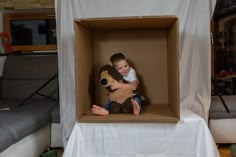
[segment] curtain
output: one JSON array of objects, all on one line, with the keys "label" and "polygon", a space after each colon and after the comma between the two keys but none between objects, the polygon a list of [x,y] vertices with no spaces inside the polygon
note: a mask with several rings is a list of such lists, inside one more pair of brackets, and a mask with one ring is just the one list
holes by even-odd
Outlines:
[{"label": "curtain", "polygon": [[63,141],[65,146],[70,135],[72,129],[76,121],[76,116],[75,109],[76,105],[75,100],[75,80],[74,53],[75,51],[73,22],[74,18],[114,17],[127,16],[163,15],[177,15],[179,18],[179,30],[180,34],[179,39],[179,48],[180,86],[180,105],[181,109],[188,109],[193,111],[206,120],[208,119],[208,113],[210,105],[210,80],[211,70],[210,31],[210,22],[215,6],[216,0],[133,0],[72,0],[68,1],[64,0],[55,0],[56,11],[57,31],[58,48],[60,96],[61,114],[61,118],[63,129]]}]

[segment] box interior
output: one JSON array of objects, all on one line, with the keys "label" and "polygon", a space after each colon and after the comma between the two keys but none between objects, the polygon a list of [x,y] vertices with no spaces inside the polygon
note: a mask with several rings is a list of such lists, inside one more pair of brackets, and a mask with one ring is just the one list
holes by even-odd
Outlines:
[{"label": "box interior", "polygon": [[[85,19],[75,20],[75,39],[76,51],[75,55],[76,71],[76,86],[77,120],[81,122],[166,122],[176,122],[179,118],[179,102],[178,69],[178,19],[175,17],[149,17],[147,18],[126,18],[122,19],[118,18],[102,19]],[[129,114],[111,114],[107,116],[96,116],[91,113],[91,105],[96,104],[101,106],[106,104],[107,99],[104,88],[99,83],[98,74],[101,66],[108,63],[111,55],[118,52],[121,52],[126,55],[132,66],[136,69],[140,83],[141,88],[144,94],[146,104],[143,104],[143,109],[140,116],[136,116]]]}]

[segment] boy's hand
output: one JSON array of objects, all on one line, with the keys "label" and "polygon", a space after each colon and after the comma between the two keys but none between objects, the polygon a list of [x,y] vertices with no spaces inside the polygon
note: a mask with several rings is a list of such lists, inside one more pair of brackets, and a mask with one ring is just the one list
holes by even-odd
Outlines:
[{"label": "boy's hand", "polygon": [[105,91],[106,95],[109,96],[110,94],[110,92],[106,90]]}]

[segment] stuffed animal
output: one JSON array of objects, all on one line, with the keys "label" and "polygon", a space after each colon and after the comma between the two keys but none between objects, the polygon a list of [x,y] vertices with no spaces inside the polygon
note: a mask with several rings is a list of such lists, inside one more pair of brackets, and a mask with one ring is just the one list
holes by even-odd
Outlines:
[{"label": "stuffed animal", "polygon": [[119,89],[111,90],[110,85],[111,87],[111,84],[117,81],[118,82],[127,83],[127,81],[125,81],[120,73],[114,68],[110,65],[105,65],[101,67],[99,75],[100,77],[100,84],[104,87],[105,87],[108,92],[110,102],[109,113],[133,113],[133,108],[131,100],[133,96],[133,91],[128,89]]}]

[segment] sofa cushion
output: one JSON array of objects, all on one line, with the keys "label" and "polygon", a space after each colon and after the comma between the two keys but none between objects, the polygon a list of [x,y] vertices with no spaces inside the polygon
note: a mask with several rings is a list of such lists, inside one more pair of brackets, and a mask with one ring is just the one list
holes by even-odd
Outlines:
[{"label": "sofa cushion", "polygon": [[[25,99],[28,97],[38,89],[49,80],[15,80],[17,79],[13,80],[5,79],[3,80],[2,81],[2,99],[13,100],[20,100]],[[58,81],[54,80],[51,82],[41,90],[38,92],[51,97],[56,99],[57,95],[57,82]],[[41,99],[42,97],[36,94],[36,95],[33,96],[32,99]]]},{"label": "sofa cushion", "polygon": [[[57,55],[27,55],[25,56],[9,56],[6,58],[3,70],[3,75],[1,81],[1,99],[9,99],[14,100],[24,99],[28,97],[44,84],[50,79],[58,73]],[[52,96],[57,97],[57,88],[58,82],[56,76],[55,79],[46,86],[39,92],[48,96]],[[36,96],[32,99],[37,98]]]},{"label": "sofa cushion", "polygon": [[51,117],[51,111],[54,107],[54,106],[58,105],[57,102],[48,100],[43,100],[39,101],[29,101],[28,103],[23,106],[19,108],[15,108],[14,110],[4,111],[0,111],[0,127],[3,131],[2,133],[6,135],[7,136],[6,138],[9,138],[11,142],[4,142],[5,138],[1,138],[0,139],[0,144],[4,144],[0,147],[0,152],[4,150],[6,148],[13,144],[35,131],[49,123],[50,123]]},{"label": "sofa cushion", "polygon": [[211,99],[211,103],[209,113],[209,118],[211,119],[215,119],[232,118],[236,118],[236,96],[232,95],[226,95],[222,97],[227,106],[230,111],[230,113],[228,113],[223,104],[219,96],[212,96]]},{"label": "sofa cushion", "polygon": [[8,56],[5,61],[4,66],[3,73],[3,77],[6,79],[14,79],[25,80],[29,79],[29,78],[33,80],[42,79],[47,79],[53,76],[57,71],[58,64],[57,63],[57,55],[22,55],[20,56]]},{"label": "sofa cushion", "polygon": [[14,141],[14,137],[12,133],[6,128],[0,128],[0,152],[2,152],[4,150],[13,143],[14,143],[15,139]]},{"label": "sofa cushion", "polygon": [[12,106],[18,106],[19,102],[20,101],[12,100],[0,100],[0,110],[10,110]]}]

